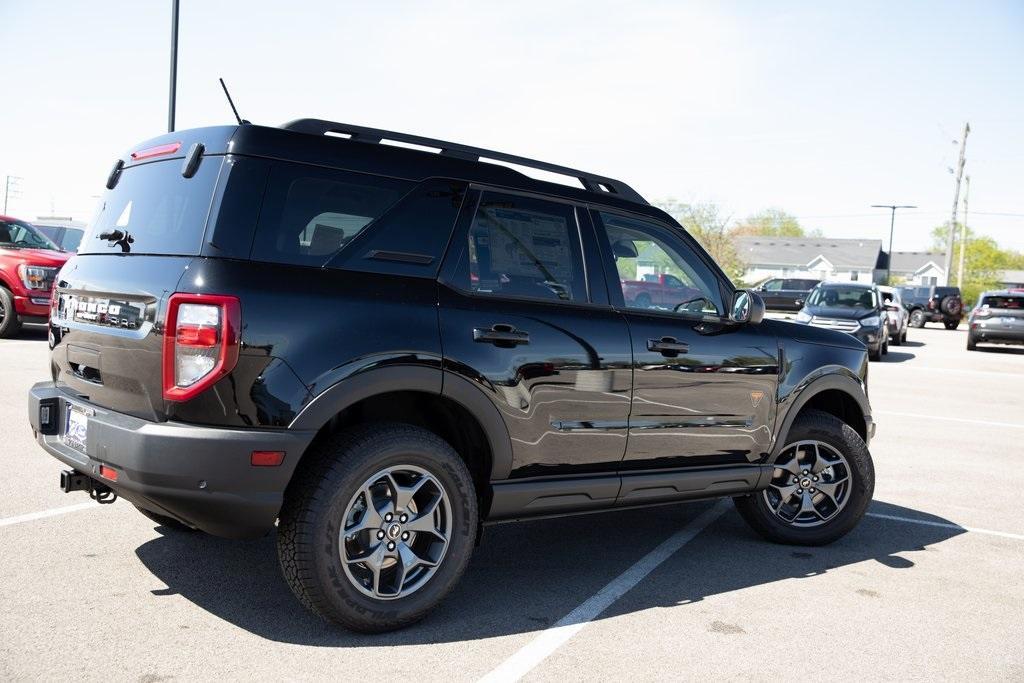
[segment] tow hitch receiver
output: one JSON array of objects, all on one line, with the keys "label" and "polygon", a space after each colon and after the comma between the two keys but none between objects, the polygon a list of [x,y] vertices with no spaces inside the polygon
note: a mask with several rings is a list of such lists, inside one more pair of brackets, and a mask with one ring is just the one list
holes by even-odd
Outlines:
[{"label": "tow hitch receiver", "polygon": [[117,493],[104,484],[74,470],[65,470],[60,473],[60,489],[66,493],[77,491],[87,491],[92,499],[101,504],[113,503],[117,498]]}]

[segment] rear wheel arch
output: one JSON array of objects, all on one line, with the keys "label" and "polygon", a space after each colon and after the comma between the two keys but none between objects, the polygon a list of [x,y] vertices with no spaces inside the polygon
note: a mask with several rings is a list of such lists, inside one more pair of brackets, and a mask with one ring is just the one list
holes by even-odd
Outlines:
[{"label": "rear wheel arch", "polygon": [[816,410],[833,415],[848,425],[867,443],[868,437],[868,426],[867,417],[871,412],[865,396],[858,382],[852,378],[840,375],[828,375],[815,380],[804,389],[791,405],[784,418],[771,454],[773,460],[787,444],[788,435],[796,419],[803,413],[810,410]]},{"label": "rear wheel arch", "polygon": [[316,451],[316,445],[340,430],[357,425],[381,422],[408,424],[428,430],[447,442],[462,458],[471,472],[484,510],[489,502],[489,481],[506,477],[511,468],[511,446],[504,422],[494,406],[479,389],[460,377],[444,373],[444,392],[441,391],[442,374],[439,368],[399,367],[369,371],[338,383],[316,398],[292,423],[292,428],[312,431],[316,434],[303,456],[297,462],[290,478],[295,481],[297,471],[306,463],[306,454]]}]

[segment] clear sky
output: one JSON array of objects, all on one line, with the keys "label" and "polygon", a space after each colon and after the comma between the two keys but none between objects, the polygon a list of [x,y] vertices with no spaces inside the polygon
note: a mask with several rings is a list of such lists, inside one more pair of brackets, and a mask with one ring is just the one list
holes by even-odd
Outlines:
[{"label": "clear sky", "polygon": [[[269,126],[307,115],[416,133],[517,153],[624,179],[651,200],[714,201],[736,219],[768,206],[781,207],[832,237],[888,238],[888,212],[868,208],[877,203],[918,204],[921,209],[897,215],[896,250],[927,248],[930,229],[950,215],[957,139],[965,119],[970,121],[967,172],[972,178],[969,223],[1006,246],[1024,250],[1024,2],[556,2],[244,2],[181,0],[178,128],[232,122],[216,78],[224,76],[244,117]],[[21,176],[21,196],[12,199],[9,212],[27,218],[53,213],[87,219],[112,162],[125,149],[166,129],[170,0],[118,1],[0,0],[0,65],[5,103],[0,109],[0,173]]]}]

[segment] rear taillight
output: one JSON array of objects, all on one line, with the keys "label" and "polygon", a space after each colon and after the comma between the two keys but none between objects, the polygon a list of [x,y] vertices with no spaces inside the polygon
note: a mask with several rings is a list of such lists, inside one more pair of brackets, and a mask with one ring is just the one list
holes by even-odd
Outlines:
[{"label": "rear taillight", "polygon": [[237,298],[228,296],[176,293],[169,298],[165,327],[163,350],[163,397],[171,401],[186,401],[205,390],[233,369],[237,361],[240,342],[240,305]]}]

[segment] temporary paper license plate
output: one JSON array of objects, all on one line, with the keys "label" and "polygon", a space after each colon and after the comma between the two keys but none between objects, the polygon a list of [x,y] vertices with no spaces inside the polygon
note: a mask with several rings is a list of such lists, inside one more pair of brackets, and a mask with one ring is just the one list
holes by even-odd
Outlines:
[{"label": "temporary paper license plate", "polygon": [[69,404],[67,412],[67,418],[65,431],[63,439],[66,444],[86,454],[86,447],[88,427],[88,417],[86,411]]}]

